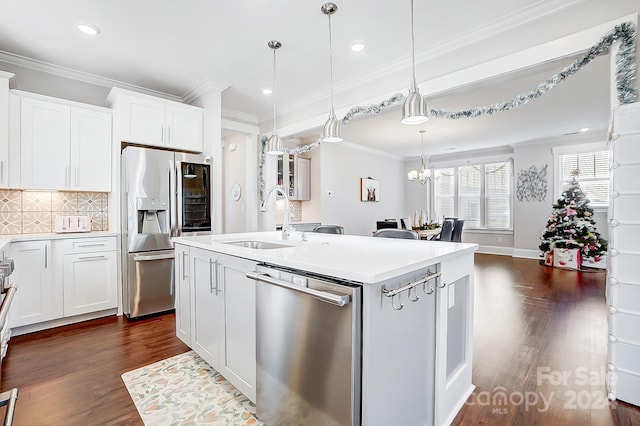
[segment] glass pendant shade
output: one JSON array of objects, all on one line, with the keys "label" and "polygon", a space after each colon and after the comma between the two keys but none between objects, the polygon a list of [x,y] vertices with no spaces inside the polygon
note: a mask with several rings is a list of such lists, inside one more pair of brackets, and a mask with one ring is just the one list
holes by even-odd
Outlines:
[{"label": "glass pendant shade", "polygon": [[283,143],[280,137],[276,132],[269,139],[267,145],[267,154],[272,155],[280,155],[284,153],[284,148]]}]

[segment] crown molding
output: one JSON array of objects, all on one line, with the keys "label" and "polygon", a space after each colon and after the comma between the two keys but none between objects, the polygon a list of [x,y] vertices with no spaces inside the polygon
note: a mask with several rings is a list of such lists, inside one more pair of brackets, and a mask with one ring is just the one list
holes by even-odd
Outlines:
[{"label": "crown molding", "polygon": [[73,69],[18,55],[4,51],[0,51],[0,61],[14,65],[69,79],[108,88],[118,87],[179,102],[182,102],[181,97],[154,90],[112,79]]},{"label": "crown molding", "polygon": [[[403,157],[386,152],[363,145],[348,141],[345,140],[336,144],[337,145],[348,147],[352,149],[377,155],[389,158],[400,161],[403,161]],[[326,144],[329,145],[329,143]]]},{"label": "crown molding", "polygon": [[[507,16],[444,41],[417,51],[415,58],[416,64],[422,64],[448,53],[467,47],[486,39],[517,27],[584,2],[587,0],[538,0],[537,2]],[[357,87],[373,83],[403,69],[408,69],[411,65],[411,56],[407,55],[396,60],[388,62],[371,71],[365,72],[333,85],[334,95],[347,92]],[[310,95],[279,108],[280,114],[287,114],[325,100],[330,97],[330,87],[310,93]],[[409,86],[407,78],[407,90]]]},{"label": "crown molding", "polygon": [[206,78],[204,79],[182,96],[182,101],[189,104],[195,100],[211,90],[215,90],[221,92],[230,86],[229,84],[222,82]]},{"label": "crown molding", "polygon": [[7,63],[60,77],[95,85],[109,88],[118,87],[166,99],[183,103],[189,103],[211,90],[215,90],[222,91],[229,87],[229,84],[222,82],[209,79],[204,79],[182,96],[178,96],[109,78],[57,65],[11,53],[4,51],[0,51],[0,61]]},{"label": "crown molding", "polygon": [[259,125],[258,117],[256,115],[247,113],[240,111],[222,107],[222,118],[227,119],[233,121],[238,121],[243,122],[257,126]]}]

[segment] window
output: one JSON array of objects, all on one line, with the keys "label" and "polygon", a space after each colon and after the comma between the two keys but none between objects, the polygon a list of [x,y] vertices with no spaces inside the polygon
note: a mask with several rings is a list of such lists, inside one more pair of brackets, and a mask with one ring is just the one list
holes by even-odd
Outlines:
[{"label": "window", "polygon": [[582,189],[586,196],[591,202],[592,206],[606,207],[609,203],[609,150],[579,153],[565,154],[559,156],[560,172],[560,194],[566,184],[570,182],[573,176],[574,171],[578,171],[577,179]]},{"label": "window", "polygon": [[449,217],[457,217],[465,220],[465,228],[486,229],[511,229],[512,183],[511,160],[505,162],[468,164],[464,166],[435,170],[434,195],[434,216],[438,218]]},{"label": "window", "polygon": [[451,217],[455,216],[455,168],[448,168],[446,169],[440,169],[435,172],[436,179],[434,184],[435,204],[433,215],[434,218]]}]

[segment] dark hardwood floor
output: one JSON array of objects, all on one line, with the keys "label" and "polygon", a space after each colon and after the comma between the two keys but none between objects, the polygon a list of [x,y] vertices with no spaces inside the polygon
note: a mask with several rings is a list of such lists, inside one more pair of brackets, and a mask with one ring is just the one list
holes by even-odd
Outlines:
[{"label": "dark hardwood floor", "polygon": [[[540,266],[536,261],[502,256],[476,255],[474,354],[473,382],[477,388],[453,423],[457,425],[549,425],[553,424],[610,425],[640,425],[640,408],[619,402],[608,403],[604,384],[607,344],[607,314],[604,297],[605,277],[604,272],[584,272],[566,271]],[[12,338],[2,369],[1,389],[20,388],[14,425],[142,425],[141,421],[120,377],[122,373],[189,350],[175,336],[175,316],[171,314],[132,322],[120,317],[111,317]]]}]

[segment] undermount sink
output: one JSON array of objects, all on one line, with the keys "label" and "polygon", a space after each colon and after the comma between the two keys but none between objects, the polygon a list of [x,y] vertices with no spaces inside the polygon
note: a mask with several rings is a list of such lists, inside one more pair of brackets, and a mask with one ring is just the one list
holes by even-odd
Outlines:
[{"label": "undermount sink", "polygon": [[234,241],[230,242],[223,243],[225,244],[238,246],[246,248],[255,249],[275,249],[292,247],[289,245],[282,244],[260,241]]}]

